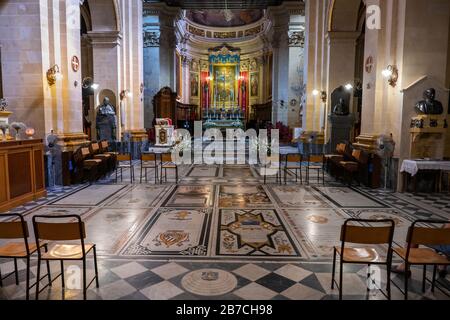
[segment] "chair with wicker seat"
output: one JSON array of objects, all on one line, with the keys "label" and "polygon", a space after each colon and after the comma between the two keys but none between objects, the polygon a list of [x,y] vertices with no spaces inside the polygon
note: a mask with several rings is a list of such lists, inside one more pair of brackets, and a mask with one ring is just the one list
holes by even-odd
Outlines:
[{"label": "chair with wicker seat", "polygon": [[[450,245],[450,228],[436,228],[432,226],[440,224],[445,225],[450,223],[450,221],[430,220],[416,220],[411,225],[408,230],[406,242],[407,242],[406,248],[393,248],[393,252],[403,260],[405,265],[405,270],[409,270],[409,266],[418,265],[423,266],[423,274],[422,291],[425,292],[426,281],[431,282],[431,290],[433,293],[436,286],[436,280],[437,266],[450,266],[450,260],[446,257],[441,255],[431,248],[425,248],[419,246],[435,246]],[[405,276],[403,293],[406,301],[408,298],[408,276]],[[433,266],[433,274],[431,280],[427,279],[426,274],[426,269],[429,265]]]},{"label": "chair with wicker seat", "polygon": [[320,183],[320,172],[322,172],[322,183],[325,184],[325,159],[324,154],[311,154],[307,156],[306,176],[306,180],[309,185],[310,181],[310,171],[318,170],[317,171],[317,183]]},{"label": "chair with wicker seat", "polygon": [[302,185],[303,183],[302,164],[303,158],[301,154],[299,153],[295,153],[291,154],[287,154],[285,157],[285,164],[283,168],[284,174],[284,184],[287,184],[287,174],[289,170],[293,170],[295,173],[295,180],[296,184],[298,181],[298,177],[300,177],[300,181]]},{"label": "chair with wicker seat", "polygon": [[[172,154],[170,153],[165,153],[161,154],[160,175],[161,182],[162,182],[164,177],[165,182],[167,182],[167,170],[174,170],[175,172],[175,180],[177,184],[178,182],[178,166],[172,159]],[[163,169],[164,171],[164,176],[163,173]]]},{"label": "chair with wicker seat", "polygon": [[[338,287],[339,291],[339,299],[342,300],[343,290],[343,264],[361,264],[368,265],[369,269],[371,265],[385,265],[387,270],[387,292],[386,296],[390,301],[391,295],[390,283],[389,279],[391,270],[391,261],[392,257],[391,250],[395,226],[395,222],[391,219],[376,220],[364,219],[356,219],[352,218],[346,220],[341,229],[341,236],[340,234],[341,245],[333,248],[333,263],[331,288],[334,289],[335,282],[336,260],[338,254],[340,258],[340,266],[339,283]],[[388,246],[385,257],[384,258],[380,248],[374,247],[383,244]],[[365,224],[374,224],[383,226],[375,226],[350,225],[350,223]],[[345,245],[348,243],[359,245],[365,245],[362,247],[349,247]],[[368,272],[368,277],[370,276],[370,272]]]},{"label": "chair with wicker seat", "polygon": [[[86,237],[85,226],[79,215],[47,216],[37,215],[32,218],[34,231],[37,244],[42,240],[47,241],[52,241],[49,244],[49,250],[45,252],[38,250],[38,254],[37,277],[40,278],[40,266],[42,261],[60,261],[61,273],[51,280],[50,283],[61,277],[62,288],[64,293],[65,288],[64,265],[64,261],[82,261],[83,266],[82,271],[83,299],[86,300],[87,296],[87,290],[94,281],[96,282],[96,287],[99,288],[96,248],[96,244],[89,244],[84,241]],[[86,259],[91,250],[93,254],[94,266],[95,275],[88,285],[87,283],[87,276]],[[36,287],[36,300],[39,300],[39,294],[48,286],[39,289],[40,284],[38,280]],[[58,221],[65,220],[65,222],[53,222],[56,220]]]},{"label": "chair with wicker seat", "polygon": [[130,177],[131,183],[133,183],[135,179],[134,168],[132,157],[132,155],[128,153],[129,154],[118,154],[116,157],[116,184],[118,181],[118,172],[120,169],[121,181],[123,181],[123,169],[129,169],[130,171]]},{"label": "chair with wicker seat", "polygon": [[143,174],[145,171],[145,181],[148,182],[147,170],[150,169],[154,169],[154,175],[155,185],[159,179],[159,166],[157,162],[158,158],[156,154],[152,153],[142,153],[141,156],[140,177],[140,183],[142,183]]},{"label": "chair with wicker seat", "polygon": [[268,174],[268,171],[272,173],[273,173],[273,170],[277,170],[276,171],[275,179],[277,184],[278,182],[281,186],[282,180],[281,170],[280,163],[280,159],[279,155],[275,156],[270,156],[268,155],[264,164],[261,168],[260,172],[262,173],[262,169],[264,169],[264,174],[263,172],[264,180],[264,186],[267,182],[267,177],[271,174]]},{"label": "chair with wicker seat", "polygon": [[[19,259],[26,259],[26,300],[29,300],[29,295],[30,289],[34,287],[37,284],[30,285],[30,260],[32,255],[37,252],[38,247],[35,242],[30,243],[28,240],[29,234],[28,225],[21,214],[1,214],[2,218],[13,218],[12,220],[0,222],[0,239],[5,240],[16,240],[20,239],[23,241],[17,242],[8,242],[0,247],[0,258],[5,259],[14,259],[14,271],[11,273],[3,277],[0,269],[0,287],[3,287],[3,280],[14,274],[15,276],[16,285],[19,285],[19,275],[17,261]],[[50,270],[49,263],[47,263],[47,274],[42,277],[41,280],[48,277],[50,283]],[[39,246],[47,250],[47,244],[39,242]]]}]

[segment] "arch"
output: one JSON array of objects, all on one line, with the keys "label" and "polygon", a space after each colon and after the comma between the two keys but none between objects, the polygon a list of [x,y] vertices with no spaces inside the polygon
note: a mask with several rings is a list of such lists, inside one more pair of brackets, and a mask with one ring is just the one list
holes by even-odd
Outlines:
[{"label": "arch", "polygon": [[82,28],[82,33],[87,33],[88,31],[92,31],[92,22],[90,10],[89,6],[87,2],[84,3],[84,4],[80,6],[80,11]]},{"label": "arch", "polygon": [[121,31],[120,14],[119,6],[117,0],[88,0],[90,10],[91,14],[92,26],[92,31],[98,32],[99,31]]},{"label": "arch", "polygon": [[359,25],[361,8],[365,5],[361,0],[332,0],[330,5],[329,12],[328,31],[347,32],[351,32],[358,31]]}]

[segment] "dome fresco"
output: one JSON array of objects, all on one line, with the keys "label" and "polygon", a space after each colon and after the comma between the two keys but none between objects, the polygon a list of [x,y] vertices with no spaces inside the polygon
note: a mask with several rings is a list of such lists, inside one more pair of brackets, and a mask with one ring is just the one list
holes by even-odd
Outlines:
[{"label": "dome fresco", "polygon": [[219,10],[215,9],[211,9],[207,10],[187,10],[186,15],[187,19],[195,23],[211,27],[234,27],[241,26],[253,23],[261,19],[264,15],[264,11],[259,9],[243,10],[231,10],[223,9]]}]

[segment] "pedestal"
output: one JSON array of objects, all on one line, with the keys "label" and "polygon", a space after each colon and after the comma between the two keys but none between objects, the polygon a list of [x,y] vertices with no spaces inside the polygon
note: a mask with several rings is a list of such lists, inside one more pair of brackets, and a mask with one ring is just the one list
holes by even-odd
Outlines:
[{"label": "pedestal", "polygon": [[328,115],[328,120],[330,124],[330,139],[329,148],[330,148],[329,152],[333,152],[336,148],[337,144],[348,141],[350,141],[350,136],[355,120],[354,114],[350,114],[346,116],[341,116],[333,114]]}]

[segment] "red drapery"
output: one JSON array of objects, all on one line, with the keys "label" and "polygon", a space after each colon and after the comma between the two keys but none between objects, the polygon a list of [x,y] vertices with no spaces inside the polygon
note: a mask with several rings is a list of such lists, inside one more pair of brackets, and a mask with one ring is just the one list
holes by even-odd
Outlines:
[{"label": "red drapery", "polygon": [[205,71],[201,72],[201,82],[202,86],[201,95],[201,106],[202,110],[205,110],[210,107],[210,88],[209,73],[208,71]]},{"label": "red drapery", "polygon": [[249,76],[248,78],[249,73],[246,71],[244,72],[240,72],[239,85],[239,93],[238,102],[244,115],[246,115],[246,113],[248,106],[248,82]]}]

